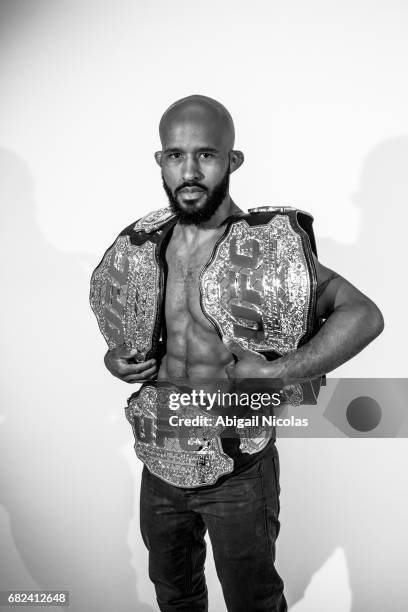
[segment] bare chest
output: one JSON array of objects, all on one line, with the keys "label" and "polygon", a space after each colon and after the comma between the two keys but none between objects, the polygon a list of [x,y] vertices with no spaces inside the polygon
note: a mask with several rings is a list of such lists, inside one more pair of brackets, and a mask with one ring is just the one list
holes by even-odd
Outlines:
[{"label": "bare chest", "polygon": [[219,235],[217,234],[209,239],[196,245],[187,245],[181,240],[175,239],[171,240],[166,253],[166,258],[168,269],[166,296],[166,313],[175,317],[188,316],[200,322],[206,327],[212,327],[202,312],[200,304],[200,274],[210,259]]}]

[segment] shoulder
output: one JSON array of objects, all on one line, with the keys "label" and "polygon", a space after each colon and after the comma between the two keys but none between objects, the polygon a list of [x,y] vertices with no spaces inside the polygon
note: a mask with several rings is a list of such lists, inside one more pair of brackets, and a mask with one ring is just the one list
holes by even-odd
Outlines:
[{"label": "shoulder", "polygon": [[151,233],[159,229],[169,221],[175,217],[174,213],[171,211],[170,207],[164,207],[150,212],[135,222],[125,228],[120,235],[126,235],[135,232],[142,232]]},{"label": "shoulder", "polygon": [[[151,242],[158,243],[167,233],[166,229],[170,229],[176,220],[176,217],[169,207],[165,207],[152,211],[126,227],[118,234],[113,242],[106,250],[100,263],[97,267],[94,272],[96,272],[102,264],[110,261],[112,254],[119,260],[125,255],[127,255],[134,246],[141,246],[147,242]],[[158,230],[164,229],[164,233]]]}]

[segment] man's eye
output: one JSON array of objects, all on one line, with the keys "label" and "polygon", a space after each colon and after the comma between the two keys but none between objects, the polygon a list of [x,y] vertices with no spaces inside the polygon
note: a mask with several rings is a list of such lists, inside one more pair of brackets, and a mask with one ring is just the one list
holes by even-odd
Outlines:
[{"label": "man's eye", "polygon": [[181,153],[177,152],[173,152],[175,153],[170,153],[168,157],[171,159],[177,159],[181,158]]},{"label": "man's eye", "polygon": [[202,152],[201,155],[202,158],[207,159],[214,157],[215,156],[211,153],[207,152]]}]

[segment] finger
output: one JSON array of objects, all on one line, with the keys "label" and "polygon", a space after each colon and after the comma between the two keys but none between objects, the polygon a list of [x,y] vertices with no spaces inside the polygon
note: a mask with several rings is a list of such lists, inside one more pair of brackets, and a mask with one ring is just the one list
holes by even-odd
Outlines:
[{"label": "finger", "polygon": [[137,350],[136,348],[122,347],[120,347],[120,353],[123,357],[128,359],[136,356],[138,351]]},{"label": "finger", "polygon": [[232,353],[239,359],[243,358],[245,351],[245,350],[237,341],[232,338],[227,336],[223,336],[222,340],[227,349]]},{"label": "finger", "polygon": [[141,379],[143,380],[130,378],[128,379],[124,379],[122,380],[128,384],[134,384],[138,383],[139,384],[143,384],[146,382],[155,381],[157,377],[156,375],[153,375],[146,378]]},{"label": "finger", "polygon": [[235,340],[227,336],[223,336],[222,340],[227,349],[236,356],[238,360],[244,358],[245,354],[254,353],[252,350],[244,348]]},{"label": "finger", "polygon": [[120,358],[123,359],[129,359],[135,357],[137,354],[137,349],[124,346],[120,346],[113,349],[112,349],[107,352],[107,356],[111,356],[116,359]]},{"label": "finger", "polygon": [[157,367],[152,367],[154,368],[150,368],[142,373],[137,374],[133,374],[127,375],[121,378],[126,382],[131,383],[138,382],[142,382],[148,380],[149,380],[157,374]]},{"label": "finger", "polygon": [[121,376],[137,374],[141,374],[152,367],[157,368],[156,360],[153,359],[146,362],[141,363],[131,364],[122,363],[118,364],[117,369],[118,372]]}]

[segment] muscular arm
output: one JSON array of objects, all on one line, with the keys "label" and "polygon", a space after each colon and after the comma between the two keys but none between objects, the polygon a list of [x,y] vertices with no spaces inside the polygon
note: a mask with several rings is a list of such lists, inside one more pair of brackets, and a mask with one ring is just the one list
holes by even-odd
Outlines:
[{"label": "muscular arm", "polygon": [[338,367],[358,353],[383,331],[384,324],[382,314],[376,305],[349,282],[331,270],[323,266],[315,259],[318,284],[317,297],[317,317],[326,318],[325,322],[316,335],[307,343],[295,351],[273,362],[265,364],[265,376],[280,378],[298,378],[318,376],[329,372]]}]

